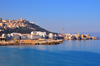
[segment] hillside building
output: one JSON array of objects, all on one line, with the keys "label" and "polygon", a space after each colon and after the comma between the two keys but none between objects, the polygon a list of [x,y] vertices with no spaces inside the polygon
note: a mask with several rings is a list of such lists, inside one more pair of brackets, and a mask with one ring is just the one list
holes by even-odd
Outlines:
[{"label": "hillside building", "polygon": [[2,21],[2,22],[6,22],[6,19],[5,19],[3,20]]},{"label": "hillside building", "polygon": [[3,26],[2,22],[1,24],[0,22],[0,26]]},{"label": "hillside building", "polygon": [[2,18],[0,18],[0,23],[2,20]]},{"label": "hillside building", "polygon": [[20,22],[23,22],[23,19],[22,16]]}]

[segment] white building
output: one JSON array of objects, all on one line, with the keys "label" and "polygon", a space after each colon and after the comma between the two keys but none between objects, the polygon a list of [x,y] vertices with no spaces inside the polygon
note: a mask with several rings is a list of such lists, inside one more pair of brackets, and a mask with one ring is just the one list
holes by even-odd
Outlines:
[{"label": "white building", "polygon": [[36,31],[32,31],[31,34],[33,34],[45,37],[47,35],[46,32]]},{"label": "white building", "polygon": [[17,35],[21,35],[21,33],[11,33],[11,36]]},{"label": "white building", "polygon": [[53,38],[53,33],[49,33],[49,38]]},{"label": "white building", "polygon": [[32,24],[34,24],[34,22],[29,22]]}]

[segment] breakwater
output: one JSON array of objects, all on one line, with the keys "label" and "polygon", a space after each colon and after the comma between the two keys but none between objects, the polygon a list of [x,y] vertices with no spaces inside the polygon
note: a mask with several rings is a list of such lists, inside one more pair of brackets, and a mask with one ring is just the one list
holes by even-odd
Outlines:
[{"label": "breakwater", "polygon": [[1,42],[0,45],[1,46],[14,45],[53,45],[60,44],[64,41],[62,40],[19,40],[16,42],[9,42],[11,41],[5,42]]}]

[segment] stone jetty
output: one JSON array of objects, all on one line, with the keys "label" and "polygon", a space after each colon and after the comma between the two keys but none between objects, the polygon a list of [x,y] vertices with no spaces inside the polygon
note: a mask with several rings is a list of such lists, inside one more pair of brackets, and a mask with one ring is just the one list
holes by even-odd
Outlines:
[{"label": "stone jetty", "polygon": [[64,41],[62,40],[19,40],[16,42],[12,41],[4,42],[0,42],[0,46],[15,45],[53,45],[60,44]]}]

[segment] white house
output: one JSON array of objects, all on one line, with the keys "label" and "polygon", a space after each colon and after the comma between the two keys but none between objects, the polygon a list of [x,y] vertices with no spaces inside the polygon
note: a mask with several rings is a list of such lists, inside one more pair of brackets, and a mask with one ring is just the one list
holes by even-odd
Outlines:
[{"label": "white house", "polygon": [[49,33],[49,38],[52,38],[53,37],[53,33]]}]

